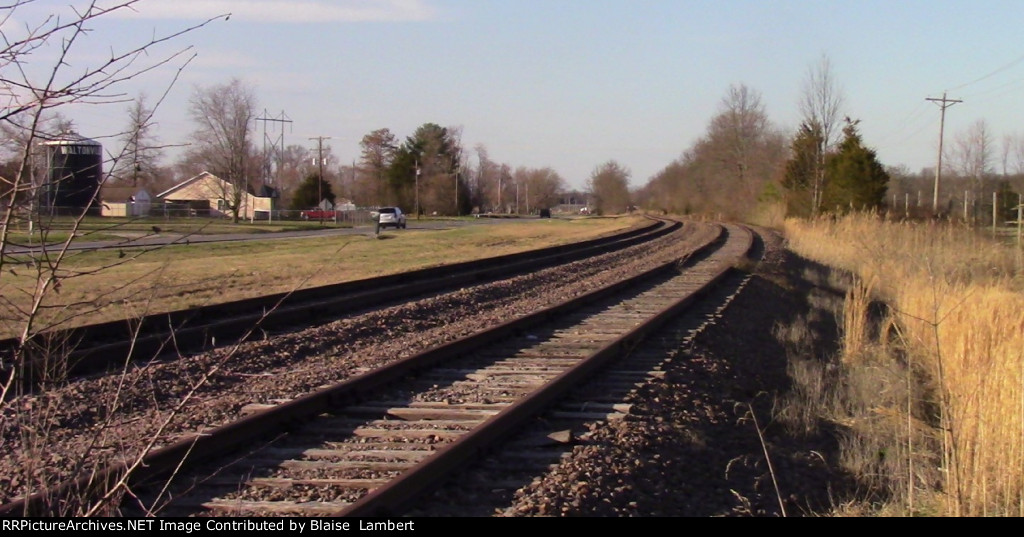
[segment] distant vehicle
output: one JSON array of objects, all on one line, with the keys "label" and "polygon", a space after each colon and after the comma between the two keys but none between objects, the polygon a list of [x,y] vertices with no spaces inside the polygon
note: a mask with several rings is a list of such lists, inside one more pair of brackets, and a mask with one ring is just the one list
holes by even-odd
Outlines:
[{"label": "distant vehicle", "polygon": [[302,211],[300,211],[300,218],[303,220],[334,220],[336,217],[336,211],[332,210],[326,210],[318,208]]},{"label": "distant vehicle", "polygon": [[405,214],[397,207],[382,207],[377,212],[377,230],[386,227],[393,227],[397,229],[405,229],[407,225]]},{"label": "distant vehicle", "polygon": [[539,213],[539,217],[542,218],[551,218],[551,213],[550,209],[546,208],[542,209],[540,209]]},{"label": "distant vehicle", "polygon": [[583,215],[588,215],[590,214],[590,210],[589,207],[584,207],[580,209],[580,214]]}]

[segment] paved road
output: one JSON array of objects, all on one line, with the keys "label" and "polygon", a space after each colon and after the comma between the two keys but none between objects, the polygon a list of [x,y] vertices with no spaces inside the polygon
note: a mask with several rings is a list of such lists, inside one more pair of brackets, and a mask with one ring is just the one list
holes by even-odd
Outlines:
[{"label": "paved road", "polygon": [[[370,224],[351,227],[326,227],[322,229],[314,229],[265,233],[197,234],[170,233],[161,231],[144,234],[136,238],[127,238],[123,240],[97,241],[75,240],[69,248],[73,250],[92,250],[96,249],[150,247],[174,244],[184,244],[254,240],[267,240],[317,236],[354,235],[374,235],[374,226]],[[470,225],[483,225],[536,220],[532,217],[514,219],[504,219],[484,218],[469,220],[408,220],[408,229],[402,230],[386,229],[381,232],[407,232],[448,229]],[[4,253],[11,254],[22,254],[39,252],[42,248],[29,248],[9,246]],[[60,245],[52,245],[47,248],[52,250]]]}]

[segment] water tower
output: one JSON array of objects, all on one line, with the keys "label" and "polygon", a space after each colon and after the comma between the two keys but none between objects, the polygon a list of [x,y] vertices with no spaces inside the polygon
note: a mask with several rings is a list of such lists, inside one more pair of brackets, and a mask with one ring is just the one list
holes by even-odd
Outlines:
[{"label": "water tower", "polygon": [[55,214],[62,212],[80,213],[83,209],[93,209],[102,179],[102,147],[100,143],[82,136],[72,131],[68,131],[50,140],[39,143],[45,149],[48,168],[46,182],[43,186],[42,203]]}]

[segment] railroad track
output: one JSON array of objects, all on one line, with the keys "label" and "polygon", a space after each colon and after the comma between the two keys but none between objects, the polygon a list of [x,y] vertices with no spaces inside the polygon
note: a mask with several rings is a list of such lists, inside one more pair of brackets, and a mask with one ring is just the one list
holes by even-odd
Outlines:
[{"label": "railroad track", "polygon": [[[202,307],[42,333],[28,343],[29,364],[15,374],[26,387],[83,374],[122,369],[127,361],[147,361],[164,356],[199,351],[297,327],[307,327],[328,322],[340,315],[375,307],[395,301],[492,281],[625,248],[661,237],[680,228],[682,224],[674,221],[653,219],[649,225],[610,236],[577,243],[397,274]],[[0,343],[0,374],[6,377],[19,344],[16,339],[2,339]],[[66,356],[67,369],[54,372],[52,355]]]},{"label": "railroad track", "polygon": [[[615,473],[634,462],[625,458],[608,459],[607,454],[597,455],[597,448],[608,431],[630,428],[622,422],[658,424],[663,421],[676,423],[659,409],[658,399],[649,393],[666,391],[665,384],[679,382],[671,373],[681,367],[680,361],[689,362],[689,351],[700,333],[715,323],[753,277],[748,271],[737,270],[731,272],[702,299],[671,320],[629,352],[625,353],[527,422],[520,430],[464,468],[454,473],[443,483],[418,498],[398,514],[403,517],[447,517],[522,516],[524,505],[532,505],[522,498],[547,488],[547,495],[589,495],[588,489],[601,486],[602,476],[588,475],[585,479],[566,477],[584,475],[583,465],[604,466],[607,472]],[[540,510],[541,515],[589,516],[593,512],[567,510]],[[644,489],[642,484],[630,482],[627,474],[617,474],[616,487]],[[758,260],[763,252],[758,243],[749,257]],[[679,460],[669,455],[658,453],[653,459]],[[675,491],[662,489],[666,497],[672,497]],[[636,501],[644,495],[638,490]],[[580,462],[584,457],[594,462]],[[564,503],[572,506],[574,499]]]},{"label": "railroad track", "polygon": [[[412,357],[248,417],[151,453],[133,476],[133,492],[160,515],[211,514],[371,515],[392,512],[491,443],[500,439],[609,360],[621,354],[695,300],[751,248],[751,232],[731,225],[722,237],[680,271],[677,263],[668,263],[632,279]],[[125,470],[114,467],[87,480],[81,480],[46,498],[34,498],[0,506],[0,514],[45,513],[54,500],[80,497],[117,480]],[[168,496],[146,492],[144,482],[159,484],[170,469],[178,472]],[[218,453],[218,458],[192,471],[192,460]],[[120,513],[143,514],[136,506],[125,504]],[[238,450],[258,444],[260,448],[240,455]],[[269,431],[280,432],[267,440]]]}]

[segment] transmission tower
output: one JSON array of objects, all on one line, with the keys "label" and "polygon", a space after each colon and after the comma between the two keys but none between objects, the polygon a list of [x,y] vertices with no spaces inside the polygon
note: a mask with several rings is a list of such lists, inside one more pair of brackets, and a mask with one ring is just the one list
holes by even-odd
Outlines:
[{"label": "transmission tower", "polygon": [[[277,166],[274,170],[275,174],[280,170],[282,157],[284,146],[284,127],[286,123],[291,128],[292,120],[282,111],[279,117],[270,117],[265,109],[262,116],[255,118],[255,121],[263,123],[263,180],[264,184],[271,184],[275,183],[271,171],[272,163],[276,161]],[[268,133],[267,126],[268,122],[274,124],[270,133]],[[276,127],[280,127],[279,131],[276,135],[276,139],[272,137]]]}]

